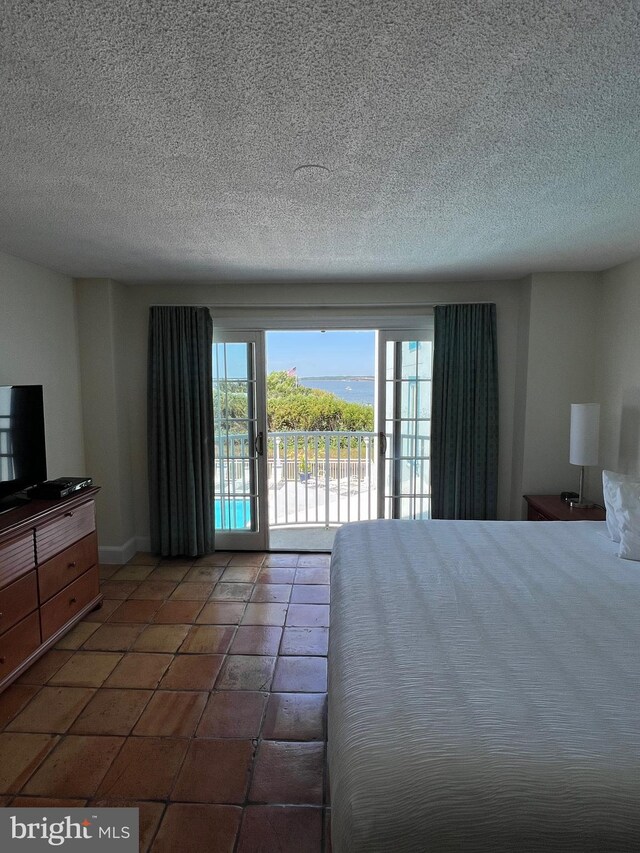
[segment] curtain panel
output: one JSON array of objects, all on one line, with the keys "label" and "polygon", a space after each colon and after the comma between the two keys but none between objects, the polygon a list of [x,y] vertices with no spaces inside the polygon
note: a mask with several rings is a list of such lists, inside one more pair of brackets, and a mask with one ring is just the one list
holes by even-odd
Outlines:
[{"label": "curtain panel", "polygon": [[209,309],[197,307],[152,307],[150,311],[148,350],[148,460],[151,544],[152,552],[167,556],[207,554],[214,550],[214,457],[213,432],[212,355],[213,324]]},{"label": "curtain panel", "polygon": [[447,519],[495,519],[497,514],[498,448],[498,382],[496,328],[496,308],[494,304],[438,305],[434,311],[434,347],[431,457],[432,501],[432,517]]}]

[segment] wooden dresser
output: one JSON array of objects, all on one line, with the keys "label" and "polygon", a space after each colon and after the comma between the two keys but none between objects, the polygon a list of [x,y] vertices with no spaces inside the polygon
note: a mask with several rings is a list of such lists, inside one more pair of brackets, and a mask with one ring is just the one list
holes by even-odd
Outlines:
[{"label": "wooden dresser", "polygon": [[596,506],[588,509],[583,509],[572,507],[566,502],[561,499],[559,495],[525,495],[524,498],[528,506],[528,512],[527,519],[535,521],[576,521],[581,520],[602,521],[606,519],[605,509]]},{"label": "wooden dresser", "polygon": [[88,612],[101,603],[94,499],[99,488],[88,488],[71,498],[60,500],[36,500],[0,515],[0,692],[25,670]]}]

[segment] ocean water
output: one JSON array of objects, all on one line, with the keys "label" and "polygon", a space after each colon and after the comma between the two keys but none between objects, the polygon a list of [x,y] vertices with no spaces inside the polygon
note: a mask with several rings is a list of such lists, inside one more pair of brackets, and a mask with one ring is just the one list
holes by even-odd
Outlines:
[{"label": "ocean water", "polygon": [[350,402],[373,405],[374,403],[375,385],[375,380],[362,380],[348,379],[344,380],[326,379],[309,379],[300,377],[297,382],[301,385],[326,391],[334,394],[340,398]]}]

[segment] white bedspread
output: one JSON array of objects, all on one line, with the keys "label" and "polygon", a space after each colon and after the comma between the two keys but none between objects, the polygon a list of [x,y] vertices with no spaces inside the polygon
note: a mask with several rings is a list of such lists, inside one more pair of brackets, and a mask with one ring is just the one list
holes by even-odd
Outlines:
[{"label": "white bedspread", "polygon": [[345,525],[336,536],[331,569],[332,597],[329,660],[329,759],[333,853],[408,851],[640,851],[640,563],[620,560],[602,522],[425,522],[377,521]]}]

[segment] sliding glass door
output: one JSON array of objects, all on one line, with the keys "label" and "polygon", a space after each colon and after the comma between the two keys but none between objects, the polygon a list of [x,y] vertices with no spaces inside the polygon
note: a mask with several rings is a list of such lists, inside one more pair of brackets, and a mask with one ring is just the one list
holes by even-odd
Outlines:
[{"label": "sliding glass door", "polygon": [[264,333],[257,331],[243,332],[215,329],[213,351],[214,434],[215,442],[215,512],[216,548],[222,550],[265,550],[267,546],[266,471],[265,455],[266,417],[264,378]]},{"label": "sliding glass door", "polygon": [[[376,332],[375,431],[317,433],[313,427],[293,424],[267,438],[265,331],[215,327],[213,354],[215,458],[215,509],[216,549],[265,550],[269,547],[269,512],[274,525],[272,546],[285,550],[318,547],[318,530],[365,518],[429,518],[431,509],[430,478],[430,434],[432,355],[432,319],[425,316],[423,328],[380,329]],[[341,376],[336,395],[363,391],[363,376],[349,377]],[[309,514],[313,504],[315,515]]]},{"label": "sliding glass door", "polygon": [[431,507],[430,480],[430,438],[432,359],[433,355],[432,334],[428,328],[413,330],[380,331],[378,338],[377,419],[379,463],[378,470],[378,515],[382,518],[415,519],[429,518]]}]

